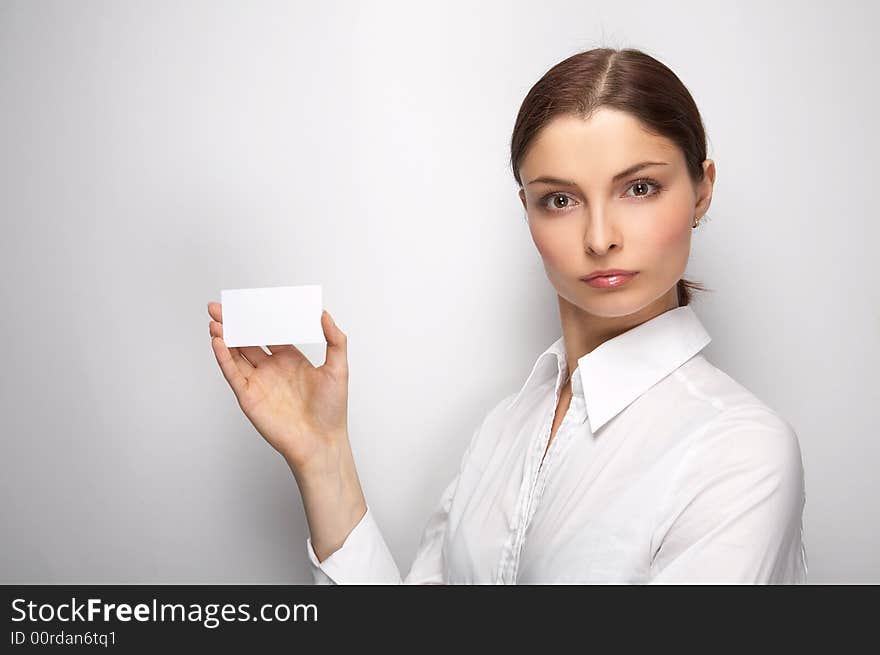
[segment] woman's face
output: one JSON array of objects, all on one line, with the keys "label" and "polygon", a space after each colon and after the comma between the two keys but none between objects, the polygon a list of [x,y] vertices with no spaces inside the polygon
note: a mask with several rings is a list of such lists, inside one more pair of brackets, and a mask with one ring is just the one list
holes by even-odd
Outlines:
[{"label": "woman's face", "polygon": [[[648,133],[637,119],[624,112],[603,108],[586,120],[571,116],[557,117],[537,134],[519,168],[524,188],[519,194],[527,213],[530,230],[549,279],[560,296],[589,314],[607,317],[628,316],[676,292],[675,286],[684,274],[689,255],[692,226],[695,216],[702,217],[709,206],[715,173],[712,160],[704,161],[704,181],[696,186],[690,179],[682,151],[670,140]],[[597,270],[614,268],[637,272],[625,284],[617,287],[596,288],[579,279]],[[641,162],[656,163],[616,177]],[[539,180],[557,177],[557,181]]]}]

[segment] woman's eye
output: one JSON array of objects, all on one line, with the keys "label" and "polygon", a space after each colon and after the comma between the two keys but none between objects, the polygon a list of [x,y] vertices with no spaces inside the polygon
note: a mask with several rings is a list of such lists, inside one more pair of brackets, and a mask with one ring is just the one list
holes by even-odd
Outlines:
[{"label": "woman's eye", "polygon": [[566,211],[570,206],[570,204],[560,205],[557,201],[571,201],[572,199],[567,195],[560,193],[551,193],[544,197],[541,201],[540,205],[553,211],[559,212]]},{"label": "woman's eye", "polygon": [[652,193],[638,193],[631,197],[641,198],[655,195],[660,192],[661,187],[659,183],[653,180],[647,179],[641,179],[633,182],[627,189],[646,189],[646,187],[654,187],[656,190]]},{"label": "woman's eye", "polygon": [[[558,192],[553,192],[543,197],[540,202],[541,206],[551,212],[556,213],[561,213],[570,210],[573,205],[573,199],[566,194]],[[641,179],[635,181],[630,184],[627,190],[631,189],[637,191],[632,195],[627,194],[627,197],[639,199],[655,196],[664,188],[656,181],[652,179]],[[648,190],[653,187],[653,191]]]}]

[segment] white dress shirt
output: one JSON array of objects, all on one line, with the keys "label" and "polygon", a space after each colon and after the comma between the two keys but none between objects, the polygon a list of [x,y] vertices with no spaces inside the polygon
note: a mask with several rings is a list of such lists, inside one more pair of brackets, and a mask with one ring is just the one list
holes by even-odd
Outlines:
[{"label": "white dress shirt", "polygon": [[339,549],[320,563],[308,538],[305,545],[316,584],[537,584],[758,583],[785,584],[806,582],[807,562],[803,537],[804,475],[798,436],[787,421],[699,353],[712,340],[690,305],[665,312],[605,342],[580,358],[573,374],[571,403],[542,463],[560,391],[569,377],[562,336],[539,356],[522,388],[493,407],[473,434],[456,475],[443,492],[425,526],[412,567],[403,579],[369,507]]}]

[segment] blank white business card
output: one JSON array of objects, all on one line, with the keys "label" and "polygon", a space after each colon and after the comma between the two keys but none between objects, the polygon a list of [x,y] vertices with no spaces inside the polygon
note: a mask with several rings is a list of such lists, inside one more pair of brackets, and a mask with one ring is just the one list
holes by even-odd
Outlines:
[{"label": "blank white business card", "polygon": [[321,324],[321,317],[323,310],[321,285],[292,286],[221,290],[223,339],[227,347],[320,343],[326,342]]}]

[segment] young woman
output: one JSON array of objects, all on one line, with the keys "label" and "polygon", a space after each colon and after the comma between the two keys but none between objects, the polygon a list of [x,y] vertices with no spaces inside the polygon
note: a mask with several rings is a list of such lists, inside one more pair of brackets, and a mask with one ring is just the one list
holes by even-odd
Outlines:
[{"label": "young woman", "polygon": [[803,539],[804,477],[798,437],[788,422],[700,354],[711,339],[689,304],[694,283],[682,279],[689,257],[691,234],[709,208],[715,177],[714,161],[706,159],[706,139],[699,111],[681,80],[663,64],[639,50],[598,48],[577,54],[552,67],[528,93],[518,114],[511,142],[511,163],[531,235],[558,298],[562,335],[539,356],[523,386],[490,410],[472,436],[458,470],[427,521],[413,565],[403,580],[362,493],[350,445],[347,422],[348,375],[346,337],[325,311],[321,320],[327,343],[327,362],[318,368],[291,345],[227,349],[223,340],[220,303],[208,303],[213,352],[243,411],[266,440],[285,457],[300,488],[311,535],[305,545],[316,583],[805,583],[807,568]]}]

